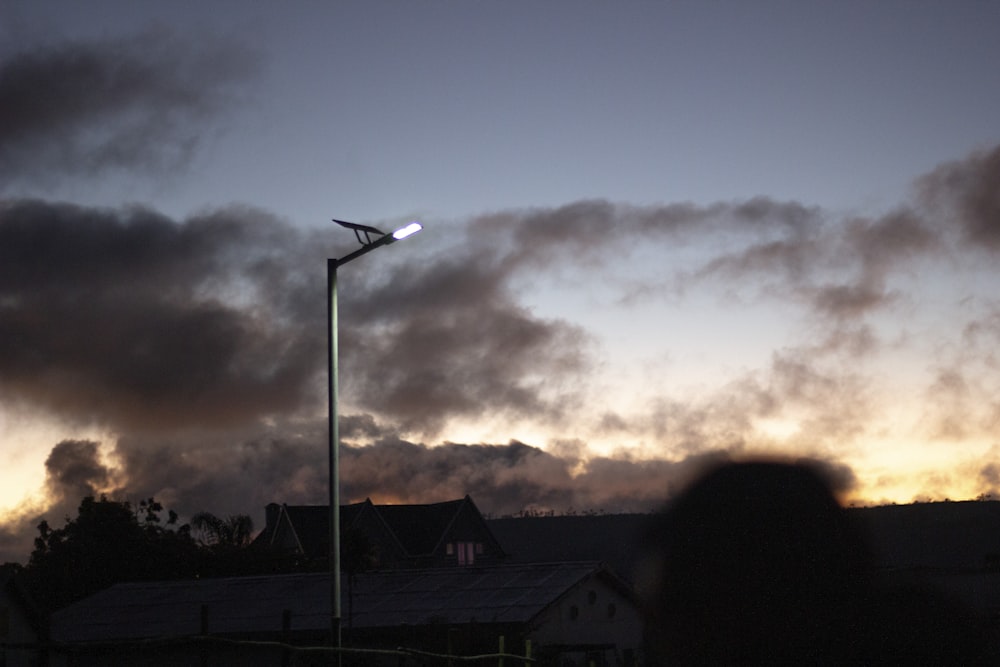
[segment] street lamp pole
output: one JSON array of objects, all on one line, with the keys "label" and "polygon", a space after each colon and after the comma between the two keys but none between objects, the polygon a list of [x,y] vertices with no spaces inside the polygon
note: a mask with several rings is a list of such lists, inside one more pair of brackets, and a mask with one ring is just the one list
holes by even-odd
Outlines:
[{"label": "street lamp pole", "polygon": [[[338,370],[338,324],[337,275],[338,267],[379,247],[387,245],[420,231],[423,227],[415,221],[387,235],[372,227],[334,219],[335,223],[353,230],[362,247],[339,259],[327,258],[328,343],[328,393],[329,433],[328,453],[329,471],[328,483],[329,499],[329,556],[331,587],[330,592],[331,622],[331,641],[337,649],[342,648],[341,621],[341,592],[339,490],[339,428],[338,405],[339,393]],[[337,665],[341,664],[341,653],[337,652]]]}]

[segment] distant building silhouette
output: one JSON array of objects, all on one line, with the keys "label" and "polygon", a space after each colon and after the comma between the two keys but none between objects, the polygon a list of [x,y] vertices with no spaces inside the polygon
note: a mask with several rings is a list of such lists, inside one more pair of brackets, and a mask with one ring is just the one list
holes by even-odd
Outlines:
[{"label": "distant building silhouette", "polygon": [[[418,568],[498,564],[507,556],[472,500],[467,494],[463,499],[427,504],[376,505],[369,499],[359,503],[341,506],[340,522],[342,533],[362,536],[373,549],[373,568],[380,569]],[[254,541],[252,548],[265,550],[280,556],[295,556],[310,561],[324,561],[328,558],[329,540],[329,510],[327,506],[302,506],[271,503],[266,508],[266,526]]]}]

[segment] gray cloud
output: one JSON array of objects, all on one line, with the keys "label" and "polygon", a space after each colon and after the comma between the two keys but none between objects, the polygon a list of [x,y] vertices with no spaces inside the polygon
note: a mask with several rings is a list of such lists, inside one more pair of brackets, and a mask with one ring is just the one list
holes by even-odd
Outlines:
[{"label": "gray cloud", "polygon": [[532,416],[559,423],[576,404],[572,380],[584,383],[590,364],[587,354],[589,338],[581,329],[564,321],[540,319],[517,304],[506,282],[511,279],[487,258],[474,254],[426,267],[408,266],[398,271],[390,285],[361,296],[342,333],[346,372],[356,381],[348,385],[364,404],[397,417],[405,429],[416,428],[433,433],[450,418],[493,412],[511,417]]},{"label": "gray cloud", "polygon": [[963,159],[942,165],[918,181],[918,190],[924,203],[933,207],[946,225],[952,225],[960,231],[963,241],[992,253],[1000,250],[1000,146],[977,152]]},{"label": "gray cloud", "polygon": [[47,486],[50,497],[65,498],[72,500],[95,495],[107,489],[112,477],[112,470],[100,462],[98,451],[99,443],[90,441],[67,440],[55,445],[45,463],[47,478]]},{"label": "gray cloud", "polygon": [[108,211],[31,201],[0,201],[0,390],[72,418],[96,420],[118,428],[174,428],[187,424],[227,424],[294,409],[316,400],[309,395],[324,337],[320,326],[310,327],[281,300],[261,299],[280,280],[271,272],[263,283],[258,268],[264,262],[279,263],[289,274],[298,237],[271,216],[244,209],[222,211],[177,223],[143,209]]},{"label": "gray cloud", "polygon": [[[325,421],[279,425],[269,429],[220,432],[191,430],[164,435],[128,436],[118,439],[114,469],[100,460],[97,442],[64,442],[54,446],[47,465],[51,505],[42,512],[26,507],[19,518],[9,521],[0,532],[0,559],[24,560],[41,517],[58,526],[64,517],[73,515],[81,497],[110,489],[108,496],[130,500],[153,496],[185,518],[203,510],[221,514],[247,513],[261,526],[266,503],[323,504],[327,498]],[[484,512],[499,516],[527,510],[630,512],[650,512],[708,464],[728,458],[726,451],[703,452],[677,461],[595,457],[584,463],[571,452],[561,455],[515,441],[504,445],[444,443],[432,447],[399,439],[367,416],[352,417],[387,435],[371,445],[361,446],[345,443],[340,454],[343,502],[351,502],[370,497],[376,502],[418,503],[434,502],[470,494]]]},{"label": "gray cloud", "polygon": [[175,168],[187,161],[197,146],[207,119],[237,98],[243,85],[259,66],[259,57],[240,45],[189,41],[158,30],[126,39],[62,44],[14,54],[0,62],[0,178],[9,186],[12,181],[70,175],[77,178],[84,174],[92,176],[106,169]]},{"label": "gray cloud", "polygon": [[995,497],[1000,491],[1000,464],[991,462],[983,465],[979,472],[979,479],[984,488],[983,493],[988,494]]}]

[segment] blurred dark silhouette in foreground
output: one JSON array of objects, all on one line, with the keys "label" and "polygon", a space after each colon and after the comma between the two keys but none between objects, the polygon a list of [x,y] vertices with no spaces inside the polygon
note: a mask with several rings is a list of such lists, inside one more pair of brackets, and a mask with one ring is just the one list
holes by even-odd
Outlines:
[{"label": "blurred dark silhouette in foreground", "polygon": [[648,633],[657,665],[995,665],[982,619],[927,589],[889,585],[876,574],[867,541],[818,473],[806,466],[771,462],[724,464],[700,478],[653,520],[646,536],[647,571],[639,585],[648,609]]}]

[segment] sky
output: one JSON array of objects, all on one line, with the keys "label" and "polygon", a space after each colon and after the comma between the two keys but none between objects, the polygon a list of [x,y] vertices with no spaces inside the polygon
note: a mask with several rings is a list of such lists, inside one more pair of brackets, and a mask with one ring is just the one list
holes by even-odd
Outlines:
[{"label": "sky", "polygon": [[332,217],[391,230],[417,218],[425,230],[346,265],[338,272],[343,501],[431,502],[471,495],[483,512],[649,512],[712,462],[765,456],[809,461],[824,470],[847,504],[974,498],[1000,490],[1000,62],[1000,4],[988,2],[447,2],[6,2],[0,3],[0,560],[25,561],[40,518],[57,526],[88,495],[157,500],[181,513],[250,514],[261,528],[265,503],[324,504],[327,480],[325,259],[353,252],[357,240]]}]

